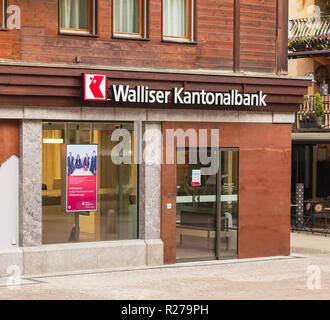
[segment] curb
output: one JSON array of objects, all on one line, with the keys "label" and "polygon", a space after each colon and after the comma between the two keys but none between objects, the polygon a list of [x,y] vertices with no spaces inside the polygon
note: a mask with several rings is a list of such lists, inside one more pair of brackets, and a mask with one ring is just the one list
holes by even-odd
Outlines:
[{"label": "curb", "polygon": [[314,248],[296,247],[291,247],[291,253],[296,253],[309,254],[307,253],[314,254],[330,254],[330,249],[318,249]]}]

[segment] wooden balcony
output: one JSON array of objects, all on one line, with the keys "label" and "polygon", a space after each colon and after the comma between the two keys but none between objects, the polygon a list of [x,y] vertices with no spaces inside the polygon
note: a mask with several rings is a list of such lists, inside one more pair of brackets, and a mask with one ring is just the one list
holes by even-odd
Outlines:
[{"label": "wooden balcony", "polygon": [[326,96],[321,96],[322,101],[324,105],[324,118],[323,125],[320,127],[316,125],[315,118],[314,96],[308,96],[304,99],[304,103],[300,105],[300,110],[296,114],[295,129],[330,129],[330,95]]}]

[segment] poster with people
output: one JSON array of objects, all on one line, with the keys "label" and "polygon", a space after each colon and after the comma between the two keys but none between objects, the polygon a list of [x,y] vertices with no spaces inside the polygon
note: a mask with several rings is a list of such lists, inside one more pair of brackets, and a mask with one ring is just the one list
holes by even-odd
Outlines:
[{"label": "poster with people", "polygon": [[80,145],[67,145],[66,148],[66,212],[93,211],[97,211],[97,158],[98,150],[97,145]]}]

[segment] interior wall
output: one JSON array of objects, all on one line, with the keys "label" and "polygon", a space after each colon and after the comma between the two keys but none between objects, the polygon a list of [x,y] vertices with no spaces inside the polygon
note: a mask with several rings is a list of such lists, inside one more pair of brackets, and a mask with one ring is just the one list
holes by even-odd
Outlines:
[{"label": "interior wall", "polygon": [[[289,19],[305,18],[313,15],[314,14],[314,10],[313,6],[319,6],[322,12],[323,11],[324,11],[326,6],[325,4],[326,0],[321,0],[321,1],[313,0],[289,0]],[[325,3],[324,4],[321,2],[323,1]]]}]

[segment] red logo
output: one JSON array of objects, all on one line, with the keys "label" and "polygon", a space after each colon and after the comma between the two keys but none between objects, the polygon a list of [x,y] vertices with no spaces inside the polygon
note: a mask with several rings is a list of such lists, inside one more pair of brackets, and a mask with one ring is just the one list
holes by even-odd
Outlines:
[{"label": "red logo", "polygon": [[97,74],[85,73],[84,76],[84,100],[91,101],[106,101],[107,99],[107,75],[105,74]]}]

